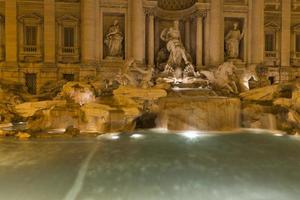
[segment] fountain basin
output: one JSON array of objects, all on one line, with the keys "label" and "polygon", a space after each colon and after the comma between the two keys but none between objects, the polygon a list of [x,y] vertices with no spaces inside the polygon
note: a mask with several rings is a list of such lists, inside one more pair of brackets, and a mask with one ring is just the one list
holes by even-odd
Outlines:
[{"label": "fountain basin", "polygon": [[240,100],[236,98],[215,97],[207,96],[180,96],[180,98],[176,96],[162,98],[159,103],[160,112],[158,117],[157,122],[158,127],[170,130],[175,130],[179,131],[184,130],[200,130],[217,131],[232,130],[236,129],[240,127],[240,115],[241,111],[240,106]]}]

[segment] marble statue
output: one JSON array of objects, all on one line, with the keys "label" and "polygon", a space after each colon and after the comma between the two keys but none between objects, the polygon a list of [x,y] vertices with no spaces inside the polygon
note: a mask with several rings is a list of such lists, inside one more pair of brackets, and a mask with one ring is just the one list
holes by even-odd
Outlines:
[{"label": "marble statue", "polygon": [[127,86],[132,86],[136,87],[147,88],[153,86],[152,80],[153,70],[152,68],[148,69],[149,70],[144,70],[138,67],[137,66],[135,60],[132,58],[131,58],[127,60],[127,61],[124,65],[120,73],[116,76],[116,80],[120,85]]},{"label": "marble statue", "polygon": [[104,42],[108,50],[107,52],[107,56],[112,57],[123,57],[123,42],[124,38],[123,34],[120,29],[119,21],[117,20],[115,20],[113,24],[109,29],[108,33],[106,34]]},{"label": "marble statue", "polygon": [[240,33],[242,32],[238,29],[239,24],[234,22],[233,29],[228,32],[225,38],[226,48],[226,54],[228,58],[232,59],[236,59],[239,57],[240,49],[239,47],[240,43],[240,42],[244,36],[244,32]]},{"label": "marble statue", "polygon": [[245,70],[241,75],[239,78],[240,88],[241,88],[241,92],[245,92],[250,90],[249,82],[252,78],[255,81],[259,81],[259,79],[256,69],[257,69],[257,65],[253,64],[249,66],[248,66]]},{"label": "marble statue", "polygon": [[225,62],[216,69],[217,70],[211,71],[200,71],[200,74],[204,75],[212,84],[222,89],[228,89],[229,91],[230,92],[236,94],[238,93],[238,88],[236,84],[236,76],[235,72],[236,70],[236,66],[231,62]]},{"label": "marble statue", "polygon": [[164,69],[164,73],[166,73],[173,74],[175,78],[180,79],[181,79],[184,73],[183,73],[186,67],[189,67],[189,70],[194,67],[191,64],[188,59],[188,54],[185,49],[184,45],[182,44],[178,21],[174,21],[174,26],[169,28],[165,28],[162,32],[160,36],[161,39],[166,42],[166,47],[168,51],[170,54],[167,62]]}]

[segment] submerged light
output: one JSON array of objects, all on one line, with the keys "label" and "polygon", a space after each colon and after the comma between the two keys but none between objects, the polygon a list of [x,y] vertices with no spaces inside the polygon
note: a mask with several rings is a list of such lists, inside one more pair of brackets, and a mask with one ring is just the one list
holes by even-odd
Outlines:
[{"label": "submerged light", "polygon": [[109,133],[111,134],[106,134],[98,136],[97,139],[103,139],[112,140],[116,140],[120,139],[120,133]]},{"label": "submerged light", "polygon": [[186,131],[180,134],[187,138],[191,139],[195,139],[199,137],[200,137],[199,132],[195,131]]},{"label": "submerged light", "polygon": [[138,139],[145,137],[144,136],[140,134],[134,134],[130,136],[131,138]]}]

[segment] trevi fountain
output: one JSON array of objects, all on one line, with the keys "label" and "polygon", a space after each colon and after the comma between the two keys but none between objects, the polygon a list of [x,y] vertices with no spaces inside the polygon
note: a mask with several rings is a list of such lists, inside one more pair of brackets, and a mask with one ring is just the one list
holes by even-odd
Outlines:
[{"label": "trevi fountain", "polygon": [[[16,83],[1,81],[1,111],[0,115],[1,123],[1,135],[6,136],[29,137],[58,132],[74,135],[91,133],[98,134],[133,131],[140,129],[160,128],[171,131],[235,131],[241,128],[280,130],[289,134],[298,134],[300,130],[300,98],[299,83],[296,81],[278,85],[262,85],[266,77],[266,67],[261,64],[251,64],[242,71],[234,64],[240,53],[240,42],[243,37],[244,33],[239,30],[238,23],[233,23],[233,29],[229,31],[225,38],[225,52],[229,60],[218,66],[207,68],[198,68],[194,66],[190,53],[183,44],[179,27],[179,21],[175,20],[171,26],[161,30],[160,39],[164,44],[158,53],[156,66],[143,68],[138,65],[133,57],[127,60],[113,79],[98,80],[92,77],[86,77],[86,80],[78,82],[55,82],[45,84],[38,95],[29,95],[24,87]],[[105,38],[108,59],[115,61],[122,58],[122,48],[123,34],[120,29],[118,20],[115,20]]]},{"label": "trevi fountain", "polygon": [[7,200],[215,200],[299,200],[300,170],[300,13],[300,0],[4,0],[0,0],[0,199]]}]

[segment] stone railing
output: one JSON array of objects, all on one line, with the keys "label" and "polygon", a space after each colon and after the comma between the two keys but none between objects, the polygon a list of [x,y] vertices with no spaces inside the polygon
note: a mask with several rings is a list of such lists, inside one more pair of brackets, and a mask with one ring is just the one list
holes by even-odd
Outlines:
[{"label": "stone railing", "polygon": [[19,54],[19,57],[20,61],[25,62],[41,62],[42,60],[42,50],[40,46],[36,45],[25,45],[20,47],[21,50]]},{"label": "stone railing", "polygon": [[295,66],[300,66],[300,52],[292,52],[291,60],[291,64]]},{"label": "stone railing", "polygon": [[279,51],[266,51],[265,50],[264,55],[265,64],[269,66],[275,66],[279,65],[280,61]]},{"label": "stone railing", "polygon": [[62,63],[76,63],[80,61],[80,57],[79,52],[80,49],[77,47],[59,47],[58,50],[58,61]]},{"label": "stone railing", "polygon": [[38,46],[34,45],[24,45],[23,50],[24,53],[29,53],[32,54],[30,53],[34,54],[38,52]]},{"label": "stone railing", "polygon": [[62,54],[76,54],[78,52],[78,48],[74,47],[62,47],[61,50]]},{"label": "stone railing", "polygon": [[265,58],[277,58],[278,56],[278,51],[265,51]]}]

